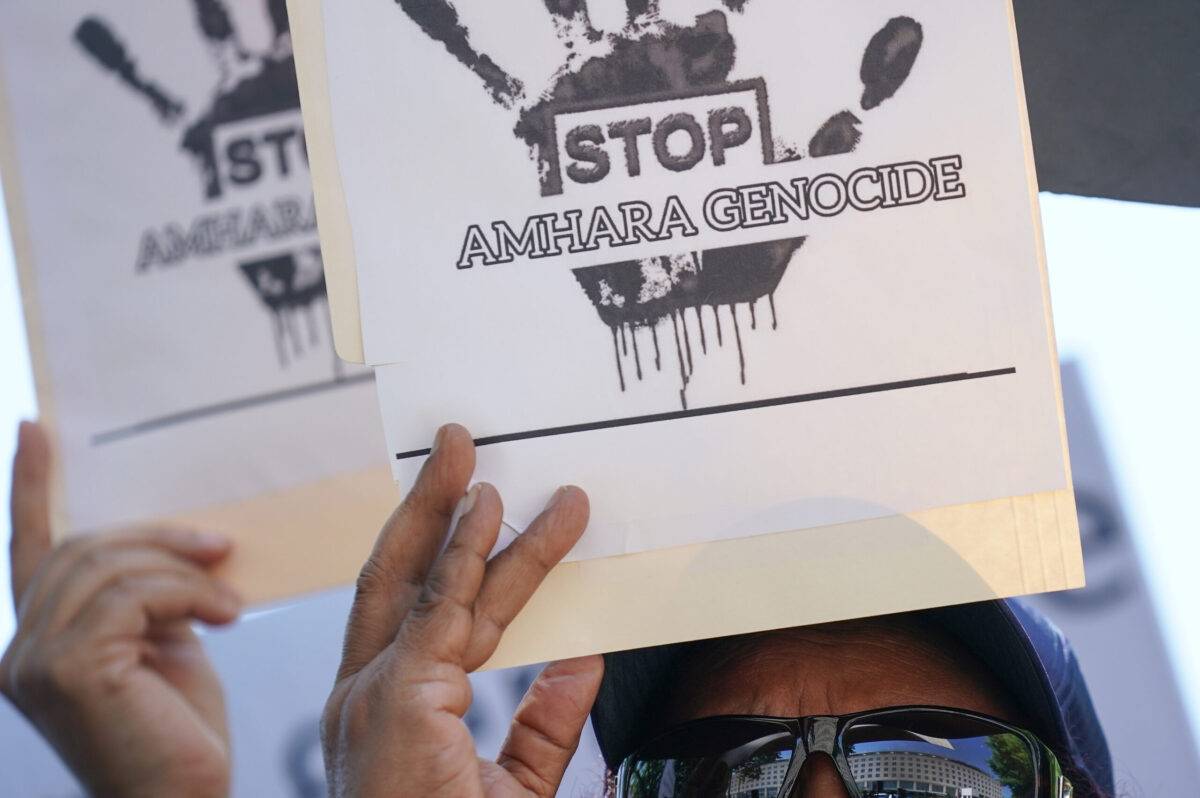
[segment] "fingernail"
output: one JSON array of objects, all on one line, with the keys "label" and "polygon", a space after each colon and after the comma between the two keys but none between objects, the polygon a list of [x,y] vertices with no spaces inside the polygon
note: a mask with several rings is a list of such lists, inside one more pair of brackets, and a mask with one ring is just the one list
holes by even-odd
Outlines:
[{"label": "fingernail", "polygon": [[436,432],[430,451],[431,456],[438,451],[439,448],[442,444],[446,435],[447,426],[442,426]]},{"label": "fingernail", "polygon": [[475,505],[482,490],[482,483],[473,486],[462,501],[460,509],[460,516],[465,516],[469,514]]},{"label": "fingernail", "polygon": [[228,547],[233,543],[228,537],[219,533],[202,531],[192,532],[192,538],[195,544],[199,547],[209,549],[218,549]]},{"label": "fingernail", "polygon": [[547,503],[544,509],[549,510],[559,503],[568,491],[567,486],[562,486],[556,490]]}]

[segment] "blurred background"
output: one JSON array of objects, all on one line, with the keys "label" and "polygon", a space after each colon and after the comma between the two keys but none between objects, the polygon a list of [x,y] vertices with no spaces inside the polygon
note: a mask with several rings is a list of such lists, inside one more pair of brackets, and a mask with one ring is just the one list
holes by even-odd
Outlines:
[{"label": "blurred background", "polygon": [[[1200,526],[1195,509],[1200,427],[1194,415],[1200,383],[1195,364],[1200,343],[1200,245],[1200,208],[1200,183],[1200,19],[1193,2],[1162,2],[1145,11],[1110,0],[1017,5],[1041,185],[1041,200],[1069,435],[1089,585],[1085,590],[1031,598],[1065,630],[1077,649],[1113,750],[1121,796],[1195,796],[1200,774],[1200,625],[1193,616],[1200,603]],[[307,798],[325,794],[315,725],[335,671],[350,594],[343,589],[256,613],[232,629],[205,637],[228,690],[235,745],[235,795]],[[5,214],[0,212],[0,462],[11,459],[18,420],[38,416]],[[65,797],[81,793],[51,753],[6,702],[0,701],[0,772],[9,795]],[[513,708],[537,669],[525,668],[476,676],[476,703],[467,719],[485,756],[497,750]],[[593,741],[586,740],[559,794],[567,796],[599,796],[602,767]],[[6,645],[14,626],[10,595],[0,589],[0,648]],[[8,582],[6,545],[0,556],[0,585]],[[0,543],[10,532],[5,514]],[[7,465],[0,472],[7,497]]]}]

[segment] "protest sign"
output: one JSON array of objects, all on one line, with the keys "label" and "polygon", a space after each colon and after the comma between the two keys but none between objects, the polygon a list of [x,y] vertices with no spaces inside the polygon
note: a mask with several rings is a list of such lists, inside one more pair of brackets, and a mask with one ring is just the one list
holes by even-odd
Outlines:
[{"label": "protest sign", "polygon": [[0,165],[16,252],[41,414],[55,435],[61,480],[58,532],[80,532],[163,518],[183,519],[231,534],[241,543],[230,574],[250,599],[266,599],[350,581],[397,494],[385,472],[371,372],[343,362],[334,354],[287,17],[282,2],[225,3],[178,0],[148,5],[129,0],[4,5],[0,12]]},{"label": "protest sign", "polygon": [[[306,126],[339,352],[376,368],[383,420],[396,479],[410,482],[438,423],[451,418],[467,424],[480,444],[478,475],[501,488],[510,527],[521,530],[558,482],[588,487],[594,508],[590,530],[512,629],[494,663],[523,661],[1081,585],[1082,571],[1063,429],[1029,137],[1009,3],[692,2],[529,4],[292,1],[291,6]],[[853,597],[833,597],[848,580],[860,586]]]}]

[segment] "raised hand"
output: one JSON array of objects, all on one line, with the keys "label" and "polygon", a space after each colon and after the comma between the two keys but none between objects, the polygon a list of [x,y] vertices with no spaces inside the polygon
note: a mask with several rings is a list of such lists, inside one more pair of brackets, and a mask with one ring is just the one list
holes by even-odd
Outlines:
[{"label": "raised hand", "polygon": [[222,689],[190,624],[196,621],[226,625],[238,616],[240,599],[209,572],[231,549],[224,538],[176,529],[129,529],[102,536],[80,538],[52,549],[50,535],[50,448],[42,428],[26,423],[21,429],[12,482],[12,589],[19,620],[16,635],[0,662],[0,689],[49,741],[91,794],[115,798],[172,796],[205,798],[228,795],[230,780],[230,747]]},{"label": "raised hand", "polygon": [[[582,535],[589,514],[586,496],[577,488],[560,488],[545,510],[519,539],[492,560],[487,559],[498,537],[503,509],[496,489],[483,483],[466,492],[474,467],[474,446],[465,428],[451,425],[440,430],[429,458],[410,493],[385,526],[362,573],[348,625],[342,663],[322,720],[322,739],[331,795],[445,798],[553,796],[577,744],[603,672],[602,658],[591,657],[552,664],[536,679],[516,713],[509,735],[496,762],[479,759],[464,718],[472,699],[467,674],[483,665],[495,650],[504,631],[548,573]],[[460,520],[446,543],[450,522],[459,503]]]}]

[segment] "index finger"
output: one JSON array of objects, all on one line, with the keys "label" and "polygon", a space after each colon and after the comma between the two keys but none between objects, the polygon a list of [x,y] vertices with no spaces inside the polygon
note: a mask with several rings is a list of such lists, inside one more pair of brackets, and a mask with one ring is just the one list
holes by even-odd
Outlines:
[{"label": "index finger", "polygon": [[18,604],[39,564],[52,547],[50,497],[51,447],[45,430],[39,423],[21,422],[18,433],[18,446],[13,463],[10,507],[11,519],[10,559],[14,607]]},{"label": "index finger", "polygon": [[403,620],[420,595],[430,569],[446,537],[455,508],[465,495],[475,464],[474,444],[467,429],[457,425],[446,425],[438,431],[431,454],[422,468],[413,488],[383,527],[372,552],[358,579],[356,594],[347,627],[338,679],[357,672],[392,642]]}]

